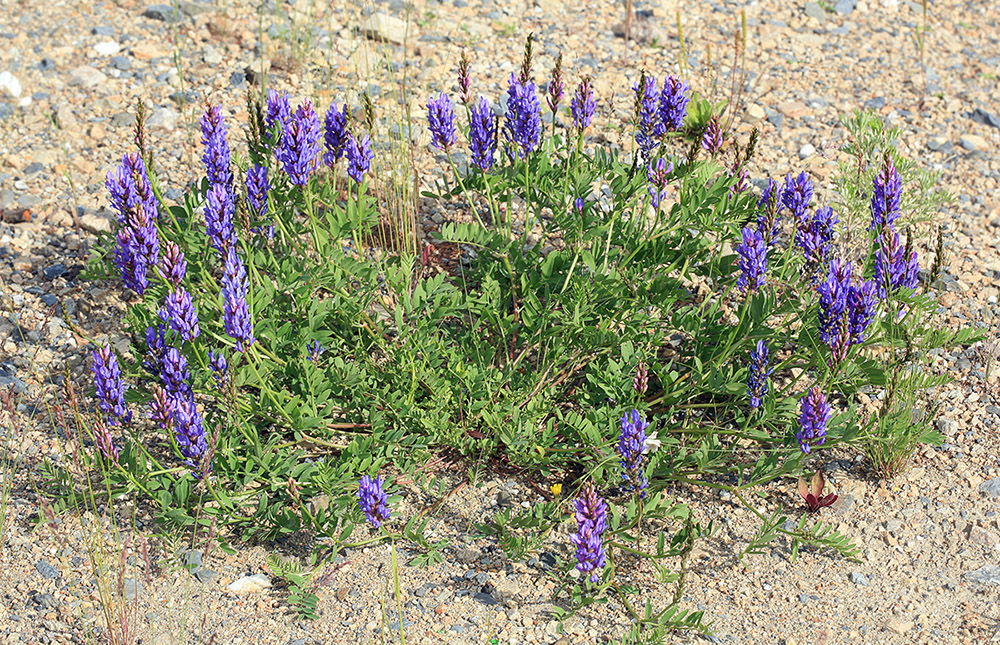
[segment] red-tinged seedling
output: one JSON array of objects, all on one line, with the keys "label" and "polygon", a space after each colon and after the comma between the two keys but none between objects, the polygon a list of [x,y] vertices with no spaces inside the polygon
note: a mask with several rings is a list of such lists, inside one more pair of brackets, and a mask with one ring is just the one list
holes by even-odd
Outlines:
[{"label": "red-tinged seedling", "polygon": [[807,484],[806,480],[801,476],[798,481],[798,489],[800,494],[805,501],[807,505],[809,512],[815,512],[824,507],[832,505],[839,497],[833,493],[823,496],[823,490],[825,485],[825,481],[821,472],[817,471],[813,476],[810,483]]}]

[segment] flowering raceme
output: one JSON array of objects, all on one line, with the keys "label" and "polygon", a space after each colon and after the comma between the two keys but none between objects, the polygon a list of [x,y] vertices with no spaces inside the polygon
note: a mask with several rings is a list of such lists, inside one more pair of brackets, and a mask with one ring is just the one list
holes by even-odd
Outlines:
[{"label": "flowering raceme", "polygon": [[605,561],[605,554],[602,535],[607,527],[607,503],[597,495],[592,484],[588,481],[584,486],[579,497],[575,501],[575,517],[578,527],[577,533],[570,535],[570,540],[576,548],[577,569],[585,574],[590,574],[589,581],[596,583],[600,578],[597,571],[604,567]]},{"label": "flowering raceme", "polygon": [[236,243],[236,235],[233,222],[235,207],[231,191],[221,184],[214,184],[208,191],[206,195],[206,203],[204,212],[206,225],[206,232],[212,243],[213,247],[223,254]]},{"label": "flowering raceme", "polygon": [[471,158],[472,164],[479,168],[485,173],[493,167],[496,145],[496,119],[487,99],[481,97],[479,102],[470,109],[470,129],[469,133]]},{"label": "flowering raceme", "polygon": [[900,288],[916,288],[919,278],[919,265],[916,252],[912,250],[907,258],[905,248],[900,242],[900,237],[898,233],[891,230],[890,225],[885,225],[877,240],[878,248],[875,254],[875,282],[879,298],[884,299],[891,293]]},{"label": "flowering raceme", "polygon": [[186,464],[192,468],[197,468],[208,447],[202,418],[193,400],[174,401],[172,413],[172,418],[174,426],[174,436]]},{"label": "flowering raceme", "polygon": [[690,99],[690,85],[672,76],[667,76],[664,80],[664,85],[660,93],[658,105],[659,118],[665,130],[670,131],[679,130],[683,125]]},{"label": "flowering raceme", "polygon": [[596,103],[590,77],[585,77],[578,86],[571,101],[571,112],[574,126],[580,134],[591,124],[596,108]]},{"label": "flowering raceme", "polygon": [[93,363],[92,370],[94,376],[96,393],[100,409],[107,415],[108,421],[111,425],[131,422],[132,413],[126,407],[124,397],[125,390],[118,361],[110,345],[106,345],[92,352]]},{"label": "flowering raceme", "polygon": [[651,201],[653,208],[659,208],[660,204],[666,198],[668,175],[673,169],[673,164],[669,163],[662,157],[650,162],[647,173],[648,185],[648,191],[651,197]]},{"label": "flowering raceme", "polygon": [[816,208],[811,218],[805,217],[799,219],[795,239],[796,243],[802,250],[807,263],[814,266],[824,262],[834,235],[834,227],[840,220],[830,207]]},{"label": "flowering raceme", "polygon": [[187,264],[184,254],[176,243],[169,241],[163,245],[163,253],[161,256],[161,264],[164,278],[171,284],[173,288],[177,288],[186,274]]},{"label": "flowering raceme", "polygon": [[890,154],[886,153],[883,165],[880,171],[873,181],[873,191],[871,202],[872,221],[869,225],[868,231],[885,226],[892,227],[894,222],[900,215],[900,210],[902,190],[902,184],[901,179],[892,161]]},{"label": "flowering raceme", "polygon": [[741,232],[742,242],[735,250],[740,257],[738,263],[741,273],[737,280],[737,286],[745,293],[752,293],[766,284],[764,276],[767,270],[767,246],[760,232],[749,227],[744,227]]},{"label": "flowering raceme", "polygon": [[447,152],[455,142],[454,111],[450,100],[446,94],[440,93],[437,98],[432,98],[427,105],[429,126],[432,136],[431,145]]},{"label": "flowering raceme", "polygon": [[168,347],[163,354],[160,377],[167,395],[173,404],[179,401],[194,401],[194,395],[190,384],[191,378],[186,358],[176,347]]},{"label": "flowering raceme", "polygon": [[657,82],[654,76],[643,73],[640,78],[640,82],[632,87],[635,94],[636,140],[644,158],[648,158],[652,150],[665,132],[657,108]]},{"label": "flowering raceme", "polygon": [[365,475],[360,478],[358,495],[360,508],[373,528],[380,528],[382,523],[390,518],[387,496],[383,488],[383,480],[380,475],[373,480],[370,476]]},{"label": "flowering raceme", "polygon": [[796,438],[799,444],[801,452],[808,454],[814,448],[822,445],[825,441],[827,424],[832,414],[825,395],[817,384],[801,400],[801,411],[799,419],[800,429],[796,434]]},{"label": "flowering raceme", "polygon": [[769,366],[769,351],[762,339],[756,345],[755,349],[751,351],[749,371],[747,379],[747,393],[750,400],[750,407],[756,409],[762,405],[763,397],[769,392],[768,379],[775,369]]},{"label": "flowering raceme", "polygon": [[246,299],[248,291],[248,282],[245,267],[234,247],[230,247],[227,251],[222,282],[222,294],[224,302],[224,327],[227,334],[237,341],[236,346],[237,350],[241,352],[246,351],[255,341],[252,330],[248,304]]},{"label": "flowering raceme", "polygon": [[348,160],[348,174],[356,183],[360,184],[369,170],[373,155],[370,139],[365,133],[356,138],[352,135],[349,135],[346,151],[346,155]]},{"label": "flowering raceme", "polygon": [[210,184],[216,184],[224,186],[228,189],[232,189],[233,177],[230,167],[230,149],[226,139],[227,130],[224,121],[221,106],[208,106],[201,119],[202,143],[204,150],[202,158]]},{"label": "flowering raceme", "polygon": [[193,303],[191,294],[181,287],[166,295],[164,304],[159,313],[160,320],[169,325],[182,339],[190,341],[198,337],[200,332],[197,313]]},{"label": "flowering raceme", "polygon": [[338,110],[336,103],[332,103],[326,113],[324,121],[324,142],[325,146],[324,161],[325,165],[332,167],[344,154],[347,142],[348,133],[348,107],[345,102],[342,112]]},{"label": "flowering raceme", "polygon": [[536,94],[535,85],[532,81],[519,81],[515,74],[510,74],[506,105],[507,111],[504,126],[506,137],[512,148],[508,148],[508,156],[512,159],[526,159],[539,144],[541,135],[541,117],[539,100]]},{"label": "flowering raceme", "polygon": [[309,100],[298,106],[289,119],[282,134],[280,147],[276,156],[293,185],[306,186],[320,148],[320,122]]},{"label": "flowering raceme", "polygon": [[718,118],[713,116],[709,121],[702,135],[701,144],[702,149],[706,150],[711,155],[716,155],[722,148],[724,137]]},{"label": "flowering raceme", "polygon": [[[268,91],[264,124],[265,128],[264,136],[266,141],[273,146],[280,140],[281,133],[289,119],[291,114],[290,102],[288,93],[284,91],[280,93],[273,89]],[[273,140],[272,132],[277,127],[277,137]]]},{"label": "flowering raceme", "polygon": [[110,202],[118,213],[118,222],[122,225],[126,224],[127,216],[130,211],[142,205],[148,217],[154,220],[158,219],[158,210],[157,203],[147,171],[145,164],[139,154],[129,153],[123,156],[121,164],[113,171],[108,172],[105,185],[110,194]]},{"label": "flowering raceme", "polygon": [[624,489],[631,491],[639,491],[642,497],[646,497],[644,490],[649,483],[642,471],[644,459],[643,458],[645,443],[647,438],[646,431],[650,425],[638,410],[633,409],[622,417],[618,448],[621,458],[622,478],[625,482]]},{"label": "flowering raceme", "polygon": [[803,222],[806,216],[806,212],[813,195],[813,186],[804,170],[794,180],[790,174],[786,177],[783,190],[781,194],[781,202],[784,207],[789,209],[797,222]]}]

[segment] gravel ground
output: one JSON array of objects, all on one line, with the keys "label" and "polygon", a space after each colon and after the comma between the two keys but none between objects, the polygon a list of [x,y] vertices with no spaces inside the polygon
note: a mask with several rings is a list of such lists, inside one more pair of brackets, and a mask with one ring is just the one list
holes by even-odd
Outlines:
[{"label": "gravel ground", "polygon": [[[391,643],[399,621],[391,595],[388,547],[370,547],[348,553],[321,596],[322,618],[311,622],[294,621],[277,586],[236,594],[227,586],[255,573],[276,584],[266,565],[267,553],[301,554],[301,545],[289,543],[183,554],[178,545],[153,539],[151,578],[134,566],[142,561],[139,536],[154,529],[124,501],[115,511],[120,524],[139,528],[118,533],[106,514],[65,515],[36,528],[44,460],[63,460],[67,445],[52,403],[63,378],[87,385],[85,357],[90,340],[121,342],[114,325],[124,309],[120,287],[77,279],[96,234],[110,227],[104,176],[128,148],[135,100],[146,100],[160,178],[171,200],[200,172],[198,119],[204,100],[220,103],[241,123],[246,85],[259,79],[262,54],[269,62],[268,83],[325,106],[367,88],[385,110],[393,100],[359,45],[379,37],[391,41],[374,47],[414,76],[414,121],[421,124],[427,91],[454,90],[455,67],[463,47],[471,51],[476,90],[497,98],[508,73],[517,67],[525,34],[537,35],[536,76],[545,79],[558,51],[565,52],[567,85],[592,75],[603,124],[621,124],[630,110],[629,88],[643,68],[659,76],[676,70],[679,49],[675,14],[683,7],[685,39],[695,86],[709,93],[708,61],[727,58],[742,8],[748,24],[747,82],[736,128],[743,135],[756,125],[764,135],[752,173],[759,178],[805,168],[817,184],[820,202],[830,200],[830,180],[846,134],[836,117],[866,107],[903,131],[897,143],[906,155],[942,172],[943,185],[958,196],[953,208],[940,214],[948,260],[938,314],[947,327],[983,326],[996,343],[1000,273],[1000,85],[1000,11],[994,3],[939,0],[929,5],[923,68],[915,42],[923,14],[918,4],[893,0],[802,2],[637,2],[630,47],[621,36],[622,2],[466,0],[360,3],[265,3],[263,11],[236,3],[178,2],[178,9],[129,0],[49,3],[9,0],[0,5],[0,383],[19,394],[8,434],[16,461],[0,566],[0,643],[98,642],[103,617],[95,575],[127,545],[125,590],[144,643]],[[909,469],[886,488],[852,454],[827,453],[825,471],[840,500],[819,515],[861,546],[861,565],[807,551],[793,563],[786,543],[739,563],[736,557],[757,527],[750,514],[724,494],[678,489],[703,523],[713,518],[719,530],[694,552],[683,607],[704,609],[714,628],[713,643],[1000,643],[1000,461],[1000,386],[986,346],[936,355],[934,368],[955,380],[940,391],[943,446],[920,449]],[[430,525],[437,539],[451,539],[444,562],[429,568],[402,568],[406,641],[410,643],[596,643],[620,637],[626,623],[616,603],[582,612],[558,635],[552,615],[553,563],[569,554],[563,529],[529,560],[511,563],[492,540],[472,538],[469,528],[501,507],[532,504],[540,494],[524,481],[488,473],[471,483],[465,469],[440,464],[450,494]],[[761,509],[799,508],[793,485],[786,482],[767,487]],[[440,169],[419,126],[417,167],[426,186]],[[411,19],[408,45],[396,45],[395,22],[368,16],[373,8],[381,16]],[[411,486],[399,510],[403,518],[422,509],[428,498]],[[655,604],[670,596],[643,570],[635,577]],[[449,216],[440,205],[426,204],[420,215],[427,231]],[[702,642],[704,636],[678,635],[675,642]]]}]

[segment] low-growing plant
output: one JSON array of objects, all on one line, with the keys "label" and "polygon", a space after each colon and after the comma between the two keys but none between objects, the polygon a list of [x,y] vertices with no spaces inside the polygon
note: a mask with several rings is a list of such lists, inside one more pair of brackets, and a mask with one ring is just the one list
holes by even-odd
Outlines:
[{"label": "low-growing plant", "polygon": [[[503,111],[484,95],[474,99],[474,62],[462,64],[458,82],[465,119],[457,119],[450,97],[440,92],[427,105],[431,144],[449,169],[424,196],[456,204],[468,215],[443,222],[420,254],[385,235],[378,106],[364,95],[360,111],[332,105],[322,121],[308,100],[293,110],[288,95],[271,91],[263,104],[250,97],[245,156],[233,155],[221,107],[209,105],[201,121],[206,175],[177,206],[162,200],[140,115],[136,148],[107,179],[118,221],[114,234],[103,237],[88,270],[91,279],[121,279],[133,295],[122,326],[132,350],[119,356],[108,344],[93,351],[101,436],[83,465],[100,472],[108,495],[141,494],[164,524],[184,530],[217,522],[221,539],[267,539],[304,530],[317,536],[326,555],[359,545],[347,541],[363,512],[376,529],[385,498],[356,497],[358,477],[391,470],[416,481],[419,464],[441,449],[504,460],[539,477],[570,477],[575,494],[496,516],[480,528],[516,559],[538,548],[560,522],[575,516],[576,579],[568,562],[557,570],[564,614],[615,594],[627,609],[639,635],[671,629],[704,629],[701,613],[681,610],[687,558],[696,539],[712,530],[666,490],[700,485],[730,491],[762,524],[745,553],[758,553],[778,534],[806,544],[855,557],[854,545],[822,523],[787,525],[780,510],[768,517],[743,497],[772,481],[799,476],[808,460],[831,446],[857,446],[879,464],[896,463],[929,435],[907,430],[896,415],[910,409],[904,394],[940,384],[922,360],[932,348],[972,340],[971,331],[944,332],[929,322],[934,303],[918,270],[921,247],[904,228],[933,211],[935,196],[921,178],[917,200],[909,167],[872,132],[877,124],[865,115],[855,117],[857,168],[837,179],[846,218],[813,203],[814,187],[806,173],[766,182],[757,197],[749,179],[758,134],[741,141],[720,113],[679,78],[640,73],[634,86],[633,146],[592,146],[590,134],[599,100],[586,77],[566,97],[561,76],[541,88],[553,117],[552,133],[544,131],[529,38],[520,69],[509,75]],[[666,609],[636,602],[638,591],[617,572],[645,558],[676,591]],[[418,514],[398,533],[378,533],[392,543],[395,596],[399,598],[395,543],[403,538],[423,551],[414,563],[434,563],[442,546],[423,537],[426,522]],[[326,562],[319,558],[310,573],[284,571],[303,616],[315,613],[309,583]],[[884,390],[887,407],[863,429],[856,396],[860,391]],[[459,257],[453,266],[434,265],[435,248]],[[53,492],[75,486],[52,467]],[[891,447],[887,458],[872,452],[873,440]]]}]

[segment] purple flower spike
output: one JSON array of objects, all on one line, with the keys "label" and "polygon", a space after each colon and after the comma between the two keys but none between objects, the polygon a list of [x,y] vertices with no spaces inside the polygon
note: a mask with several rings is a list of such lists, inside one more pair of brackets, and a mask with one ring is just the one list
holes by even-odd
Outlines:
[{"label": "purple flower spike", "polygon": [[348,161],[348,174],[355,182],[359,184],[364,180],[365,176],[370,169],[370,165],[374,155],[371,148],[371,142],[368,135],[363,134],[356,138],[353,135],[349,135],[348,143],[346,149],[346,153]]},{"label": "purple flower spike", "polygon": [[591,123],[596,110],[596,102],[591,83],[591,79],[588,77],[583,79],[577,88],[571,101],[571,112],[574,126],[577,130],[581,134]]},{"label": "purple flower spike", "polygon": [[635,94],[635,103],[636,131],[635,138],[644,159],[648,159],[652,150],[666,132],[659,115],[657,107],[658,95],[658,86],[655,76],[643,73],[640,82],[632,87]]},{"label": "purple flower spike", "polygon": [[370,524],[377,529],[381,527],[382,522],[386,521],[390,518],[387,496],[383,488],[383,480],[380,475],[373,480],[370,476],[365,475],[360,478],[358,495],[360,507]]},{"label": "purple flower spike", "polygon": [[492,108],[486,98],[480,98],[479,102],[470,111],[470,148],[472,164],[479,168],[484,172],[488,172],[492,168],[496,147],[497,130],[496,121]]},{"label": "purple flower spike", "polygon": [[801,400],[801,411],[799,419],[800,429],[796,434],[796,438],[803,453],[808,454],[814,448],[822,445],[825,441],[827,423],[832,415],[832,411],[827,403],[827,398],[821,391],[819,386],[814,386]]},{"label": "purple flower spike", "polygon": [[641,396],[645,394],[648,388],[648,368],[644,362],[640,362],[637,366],[636,373],[633,379],[633,389],[637,394]]},{"label": "purple flower spike", "polygon": [[160,429],[166,430],[172,425],[174,401],[164,389],[158,385],[152,385],[152,397],[148,404],[150,408],[149,417]]},{"label": "purple flower spike", "polygon": [[[279,94],[276,90],[272,89],[268,91],[267,100],[267,107],[265,115],[265,139],[272,147],[277,144],[284,129],[291,115],[289,96],[287,92],[283,91]],[[278,130],[275,140],[272,140],[272,131],[277,126]]]},{"label": "purple flower spike", "polygon": [[605,555],[602,536],[607,527],[607,503],[597,495],[590,481],[583,488],[580,495],[575,501],[575,516],[578,526],[578,532],[570,535],[570,540],[576,548],[577,569],[585,574],[591,574],[589,580],[595,584],[601,578],[597,572],[605,566]]},{"label": "purple flower spike", "polygon": [[755,350],[751,351],[749,371],[747,379],[747,394],[750,400],[750,406],[755,409],[759,408],[762,404],[762,399],[769,392],[768,379],[774,371],[773,367],[769,368],[769,351],[763,341],[758,341]]},{"label": "purple flower spike", "polygon": [[221,184],[215,184],[209,190],[206,196],[205,214],[206,232],[214,247],[221,253],[225,253],[227,249],[235,245],[236,241],[236,235],[233,221],[235,208],[231,191]]},{"label": "purple flower spike", "polygon": [[230,149],[226,139],[227,130],[224,121],[221,106],[209,106],[201,118],[202,143],[204,150],[202,158],[210,184],[224,186],[228,189],[232,188],[233,177],[230,167]]},{"label": "purple flower spike", "polygon": [[315,363],[321,355],[326,351],[322,344],[317,340],[315,340],[307,346],[307,359]]},{"label": "purple flower spike", "polygon": [[133,230],[125,228],[118,231],[116,235],[116,243],[114,249],[114,263],[119,272],[126,287],[142,296],[148,284],[146,258],[140,249]]},{"label": "purple flower spike", "polygon": [[126,225],[129,212],[141,207],[147,217],[154,221],[158,219],[158,206],[145,165],[141,157],[135,153],[128,153],[122,157],[122,162],[115,171],[109,171],[106,178],[106,186],[110,194],[111,204],[118,213],[118,221],[120,225]]},{"label": "purple flower spike", "polygon": [[817,291],[819,295],[819,328],[821,340],[832,348],[836,347],[841,333],[842,324],[841,320],[844,313],[847,309],[852,267],[850,262],[842,262],[834,258],[831,262],[827,278],[817,285]]},{"label": "purple flower spike", "polygon": [[907,258],[905,246],[901,244],[899,234],[893,231],[890,225],[884,225],[877,241],[878,247],[875,254],[875,282],[880,299],[885,299],[889,293],[901,288],[914,288],[918,285],[919,271],[919,265],[916,252],[912,250]]},{"label": "purple flower spike", "polygon": [[119,464],[119,452],[115,446],[109,428],[102,418],[96,418],[94,426],[94,434],[95,440],[101,453],[105,459],[117,465]]},{"label": "purple flower spike", "polygon": [[270,186],[267,175],[267,166],[262,166],[252,165],[247,169],[245,181],[247,192],[248,204],[251,210],[251,214],[256,220],[260,221],[265,219],[268,211],[268,203],[267,199]]},{"label": "purple flower spike", "polygon": [[813,187],[806,173],[803,170],[794,180],[790,174],[786,177],[783,190],[781,196],[782,205],[790,210],[798,222],[805,222],[806,212],[813,195]]},{"label": "purple flower spike", "polygon": [[563,97],[564,91],[564,84],[562,78],[562,54],[560,53],[557,59],[548,88],[546,99],[547,104],[554,117],[558,111],[558,107]]},{"label": "purple flower spike", "polygon": [[298,107],[287,123],[282,135],[280,147],[276,155],[284,170],[289,175],[292,185],[305,186],[314,167],[316,158],[320,150],[320,136],[321,132],[319,120],[310,102],[306,101]]},{"label": "purple flower spike", "polygon": [[641,497],[645,497],[644,490],[649,483],[643,472],[643,449],[647,438],[646,431],[650,425],[638,410],[633,409],[621,418],[621,429],[618,446],[618,450],[621,457],[622,478],[625,483],[623,487],[629,491],[639,491]]},{"label": "purple flower spike", "polygon": [[208,354],[209,360],[209,367],[212,372],[217,385],[221,390],[228,382],[228,364],[225,356],[221,353],[217,353],[210,349]]},{"label": "purple flower spike", "polygon": [[183,457],[187,466],[193,469],[198,469],[201,461],[208,448],[202,417],[198,412],[195,404],[193,400],[176,402],[173,409],[174,436]]},{"label": "purple flower spike", "polygon": [[185,356],[176,348],[170,346],[163,355],[160,377],[168,397],[175,403],[179,401],[193,401],[194,396],[190,383],[191,377]]},{"label": "purple flower spike", "polygon": [[458,83],[461,94],[461,102],[468,108],[472,102],[472,97],[470,73],[470,62],[465,51],[463,50],[460,60],[459,66]]},{"label": "purple flower spike", "polygon": [[798,220],[795,242],[803,251],[804,258],[808,264],[813,266],[824,263],[834,236],[834,226],[839,223],[839,218],[830,207],[816,208],[812,218],[804,217]]},{"label": "purple flower spike", "polygon": [[224,302],[224,327],[227,334],[237,341],[236,347],[241,353],[255,343],[247,300],[248,284],[247,274],[243,263],[234,247],[230,247],[227,251],[222,282],[222,294]]},{"label": "purple flower spike", "polygon": [[198,318],[193,302],[191,294],[181,287],[166,295],[164,304],[159,313],[159,317],[184,340],[191,341],[198,337],[200,333]]},{"label": "purple flower spike", "polygon": [[126,407],[124,397],[125,390],[118,361],[109,344],[92,352],[93,362],[92,371],[94,376],[96,393],[100,409],[107,415],[109,424],[114,425],[131,422],[132,414]]},{"label": "purple flower spike", "polygon": [[506,106],[507,110],[504,127],[506,138],[511,145],[508,149],[508,155],[511,160],[518,159],[525,159],[533,152],[540,142],[541,132],[541,116],[539,100],[536,94],[535,85],[532,81],[520,82],[514,73],[510,74]]},{"label": "purple flower spike", "polygon": [[754,292],[766,284],[765,275],[767,268],[767,246],[760,232],[749,227],[744,227],[741,232],[742,238],[742,243],[736,247],[736,252],[740,257],[738,265],[742,272],[737,281],[737,285],[745,294]]},{"label": "purple flower spike", "polygon": [[871,206],[872,220],[868,228],[870,230],[887,226],[892,227],[894,222],[900,215],[900,210],[902,190],[902,182],[890,155],[886,153],[883,166],[873,181],[873,192],[871,200]]},{"label": "purple flower spike", "polygon": [[176,290],[186,273],[187,263],[184,254],[176,243],[167,240],[164,245],[163,253],[161,257],[161,264],[163,272],[163,276]]},{"label": "purple flower spike", "polygon": [[720,124],[717,118],[713,116],[706,127],[702,135],[701,144],[702,149],[706,150],[710,155],[715,156],[722,148],[724,137]]},{"label": "purple flower spike", "polygon": [[166,351],[166,341],[165,339],[166,329],[164,325],[160,324],[155,327],[151,326],[147,327],[145,333],[145,339],[147,347],[147,358],[142,365],[152,376],[159,376],[161,370],[163,353]]},{"label": "purple flower spike", "polygon": [[648,192],[652,199],[651,200],[653,208],[658,209],[661,203],[666,198],[668,174],[673,170],[673,164],[668,162],[662,157],[650,162],[647,173],[648,185]]},{"label": "purple flower spike", "polygon": [[858,286],[851,285],[848,295],[848,327],[851,339],[850,344],[860,344],[864,342],[866,333],[876,314],[877,303],[876,296],[877,291],[874,281],[868,280]]},{"label": "purple flower spike", "polygon": [[336,103],[332,103],[325,115],[324,142],[325,146],[324,161],[325,165],[332,167],[344,154],[348,135],[348,107],[345,103],[342,111],[338,111]]},{"label": "purple flower spike", "polygon": [[664,85],[659,96],[659,103],[658,107],[660,120],[667,131],[679,130],[683,125],[690,99],[690,88],[688,84],[672,76],[667,76],[664,80]]},{"label": "purple flower spike", "polygon": [[455,142],[455,136],[454,113],[451,101],[446,94],[440,93],[437,98],[432,98],[427,106],[429,127],[432,134],[432,145],[447,152]]}]

